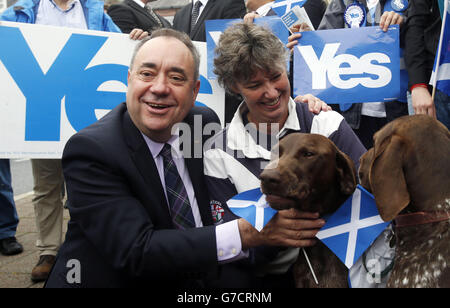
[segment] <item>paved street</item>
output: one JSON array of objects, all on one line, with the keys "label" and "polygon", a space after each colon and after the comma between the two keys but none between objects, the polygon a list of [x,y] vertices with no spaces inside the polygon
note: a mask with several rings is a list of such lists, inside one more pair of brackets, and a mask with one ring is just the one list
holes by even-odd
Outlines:
[{"label": "paved street", "polygon": [[[16,201],[16,205],[20,221],[16,235],[18,240],[24,247],[24,252],[15,256],[4,256],[0,254],[0,288],[41,288],[44,283],[33,283],[30,278],[32,269],[39,259],[39,253],[35,245],[36,239],[36,230],[34,210],[31,202],[32,198],[32,193],[26,193],[20,195]],[[69,218],[68,211],[64,210],[64,218],[63,230],[66,231],[66,226]]]}]

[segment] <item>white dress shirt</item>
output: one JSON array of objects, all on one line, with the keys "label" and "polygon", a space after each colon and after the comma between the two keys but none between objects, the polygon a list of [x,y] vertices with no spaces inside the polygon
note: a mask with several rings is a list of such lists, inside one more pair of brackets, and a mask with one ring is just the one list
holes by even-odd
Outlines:
[{"label": "white dress shirt", "polygon": [[51,0],[41,0],[38,7],[35,24],[39,24],[56,26],[73,28],[82,29],[88,29],[85,15],[84,14],[83,8],[79,0],[75,0],[69,3],[68,8],[69,9],[63,10],[58,6],[57,6],[55,2]]}]

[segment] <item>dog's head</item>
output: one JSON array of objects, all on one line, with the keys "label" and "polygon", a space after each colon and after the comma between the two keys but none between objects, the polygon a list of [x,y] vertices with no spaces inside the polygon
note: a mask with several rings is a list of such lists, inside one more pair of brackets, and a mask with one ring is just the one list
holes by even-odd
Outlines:
[{"label": "dog's head", "polygon": [[278,153],[278,159],[273,159],[260,176],[262,192],[267,195],[267,199],[272,207],[279,210],[286,209],[286,205],[279,201],[277,197],[287,198],[295,201],[296,207],[301,210],[323,214],[334,212],[353,192],[356,186],[356,174],[353,161],[336,147],[333,142],[323,136],[315,134],[292,133],[281,140],[274,150]]},{"label": "dog's head", "polygon": [[409,205],[412,211],[425,211],[436,210],[435,206],[437,206],[450,196],[450,134],[447,128],[439,122],[428,116],[422,115],[400,117],[386,125],[374,135],[374,147],[364,154],[360,159],[359,174],[361,185],[373,193],[378,209],[383,220],[390,221]]}]

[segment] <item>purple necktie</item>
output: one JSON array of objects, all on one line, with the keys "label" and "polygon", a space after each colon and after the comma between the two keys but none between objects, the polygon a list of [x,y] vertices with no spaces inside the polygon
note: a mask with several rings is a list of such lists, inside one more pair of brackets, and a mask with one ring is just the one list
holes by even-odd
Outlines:
[{"label": "purple necktie", "polygon": [[166,190],[172,221],[177,229],[186,229],[195,227],[195,222],[186,190],[172,157],[171,152],[171,146],[166,143],[160,153],[163,159]]}]

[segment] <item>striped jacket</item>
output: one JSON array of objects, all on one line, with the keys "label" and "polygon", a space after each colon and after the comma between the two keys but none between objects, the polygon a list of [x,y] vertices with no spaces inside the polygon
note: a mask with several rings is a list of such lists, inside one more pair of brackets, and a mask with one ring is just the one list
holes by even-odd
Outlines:
[{"label": "striped jacket", "polygon": [[[271,152],[266,148],[257,143],[245,127],[242,115],[248,110],[246,104],[242,103],[235,114],[230,124],[218,134],[213,137],[205,144],[204,171],[209,192],[211,206],[219,206],[225,209],[223,220],[228,221],[235,218],[226,205],[226,201],[237,194],[260,186],[259,175],[270,160]],[[324,135],[334,142],[338,148],[349,156],[358,168],[359,164],[359,158],[366,150],[345,120],[339,113],[332,111],[325,112],[315,115],[309,112],[307,104],[301,103],[296,103],[291,99],[289,103],[289,115],[285,124],[280,130],[276,137],[277,141],[291,132],[314,133]],[[276,260],[285,260],[269,273],[284,273],[295,259],[299,249],[293,251],[289,249],[281,252],[290,256],[281,258],[280,254]]]}]

